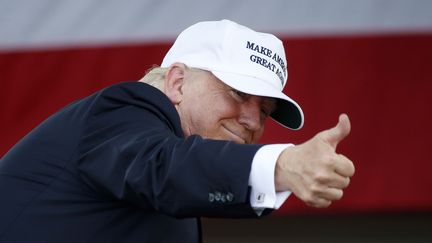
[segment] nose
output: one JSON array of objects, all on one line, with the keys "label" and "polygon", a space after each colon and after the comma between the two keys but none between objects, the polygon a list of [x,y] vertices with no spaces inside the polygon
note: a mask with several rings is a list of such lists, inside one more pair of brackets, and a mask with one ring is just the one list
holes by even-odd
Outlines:
[{"label": "nose", "polygon": [[262,129],[264,122],[262,118],[261,109],[261,98],[259,97],[254,96],[250,98],[249,98],[247,102],[244,102],[241,106],[241,110],[239,119],[239,123],[241,124],[249,130],[252,131],[258,131]]}]

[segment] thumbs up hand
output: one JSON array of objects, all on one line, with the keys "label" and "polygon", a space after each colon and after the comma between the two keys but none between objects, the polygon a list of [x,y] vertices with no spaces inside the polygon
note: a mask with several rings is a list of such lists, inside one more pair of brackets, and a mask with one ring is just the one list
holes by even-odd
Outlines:
[{"label": "thumbs up hand", "polygon": [[277,191],[281,191],[290,190],[300,199],[310,206],[317,207],[328,207],[332,201],[341,199],[343,193],[343,189],[349,185],[350,177],[353,176],[355,169],[353,164],[348,158],[343,155],[336,153],[336,149],[339,142],[343,140],[350,132],[350,121],[346,114],[340,115],[338,124],[334,127],[319,133],[303,144],[288,148],[283,151],[277,160],[275,172],[275,183]]}]

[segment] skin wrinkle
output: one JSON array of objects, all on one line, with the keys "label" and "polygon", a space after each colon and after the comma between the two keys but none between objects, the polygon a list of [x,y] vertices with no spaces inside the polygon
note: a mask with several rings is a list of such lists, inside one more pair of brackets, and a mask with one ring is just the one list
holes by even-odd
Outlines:
[{"label": "skin wrinkle", "polygon": [[[257,143],[263,133],[265,120],[274,108],[276,101],[272,98],[256,96],[242,93],[233,89],[225,84],[208,71],[185,68],[183,70],[183,83],[179,91],[181,94],[181,101],[176,104],[176,108],[178,111],[182,121],[182,127],[186,136],[194,134],[198,134],[205,138],[225,140],[229,140],[238,143]],[[181,68],[181,64],[175,68]]]}]

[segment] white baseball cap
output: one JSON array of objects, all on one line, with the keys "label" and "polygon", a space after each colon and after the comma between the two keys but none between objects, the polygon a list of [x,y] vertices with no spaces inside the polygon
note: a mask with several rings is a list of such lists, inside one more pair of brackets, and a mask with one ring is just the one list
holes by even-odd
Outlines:
[{"label": "white baseball cap", "polygon": [[270,115],[274,120],[283,126],[296,130],[302,128],[304,121],[304,116],[299,104],[283,93],[283,89],[287,82],[287,65],[283,43],[278,38],[271,34],[258,32],[229,20],[213,21],[200,22],[191,26],[182,32],[164,58],[161,67],[167,67],[176,62],[183,63],[188,66],[209,71],[227,85],[237,90],[248,94],[276,98],[277,102],[276,110]]}]

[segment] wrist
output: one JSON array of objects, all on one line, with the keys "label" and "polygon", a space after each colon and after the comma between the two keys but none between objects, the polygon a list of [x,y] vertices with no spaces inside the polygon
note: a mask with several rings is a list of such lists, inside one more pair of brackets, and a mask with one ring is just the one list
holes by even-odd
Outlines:
[{"label": "wrist", "polygon": [[294,147],[289,147],[283,150],[281,154],[279,156],[276,163],[275,170],[275,188],[277,192],[291,190],[290,186],[289,185],[289,176],[287,176],[288,172],[288,164],[291,157],[292,159],[295,147],[293,146]]}]

